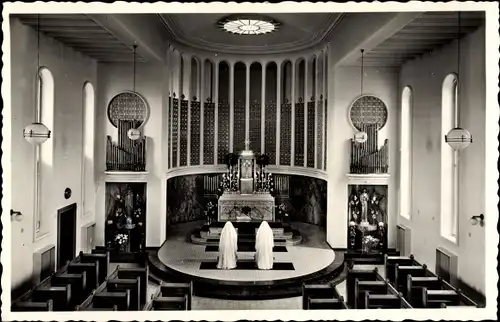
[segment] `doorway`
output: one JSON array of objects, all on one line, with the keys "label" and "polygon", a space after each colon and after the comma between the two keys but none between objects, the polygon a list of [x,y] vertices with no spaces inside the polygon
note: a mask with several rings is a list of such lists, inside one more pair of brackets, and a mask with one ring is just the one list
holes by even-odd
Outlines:
[{"label": "doorway", "polygon": [[58,270],[65,265],[67,261],[70,261],[74,259],[76,251],[76,223],[77,205],[78,204],[74,203],[58,210],[58,214],[57,217],[58,221],[57,236],[57,270]]}]

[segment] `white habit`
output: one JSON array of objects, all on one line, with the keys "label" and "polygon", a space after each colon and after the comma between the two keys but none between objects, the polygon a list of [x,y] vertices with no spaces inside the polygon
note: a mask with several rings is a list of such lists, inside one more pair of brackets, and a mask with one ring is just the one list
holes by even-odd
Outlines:
[{"label": "white habit", "polygon": [[227,221],[221,233],[219,245],[219,252],[217,268],[220,269],[232,269],[236,267],[236,263],[237,257],[236,255],[237,251],[237,233],[234,227],[230,221]]},{"label": "white habit", "polygon": [[274,241],[273,232],[267,221],[263,221],[260,226],[257,232],[255,248],[256,250],[255,258],[257,266],[260,269],[268,270],[273,268],[273,253]]}]

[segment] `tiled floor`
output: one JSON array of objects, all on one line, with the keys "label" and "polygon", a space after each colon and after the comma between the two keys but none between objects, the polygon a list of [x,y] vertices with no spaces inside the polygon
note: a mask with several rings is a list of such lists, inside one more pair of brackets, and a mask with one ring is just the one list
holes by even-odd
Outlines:
[{"label": "tiled floor", "polygon": [[[197,245],[189,242],[186,238],[194,228],[192,223],[177,225],[169,229],[167,241],[158,252],[159,259],[166,265],[178,271],[191,275],[214,279],[238,281],[264,281],[286,279],[306,275],[320,270],[331,264],[335,257],[335,253],[326,244],[324,231],[317,226],[299,223],[292,224],[293,228],[299,229],[304,240],[299,246],[287,246],[287,252],[274,253],[275,262],[292,262],[295,269],[290,271],[271,270],[267,271],[257,270],[199,270],[200,263],[204,261],[217,261],[218,252],[205,252],[205,245]],[[254,252],[238,252],[238,260],[253,260]]]}]

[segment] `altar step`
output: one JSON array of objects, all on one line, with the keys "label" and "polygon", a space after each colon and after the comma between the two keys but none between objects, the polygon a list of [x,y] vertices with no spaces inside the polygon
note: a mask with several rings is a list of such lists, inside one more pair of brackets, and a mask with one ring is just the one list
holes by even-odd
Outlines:
[{"label": "altar step", "polygon": [[[291,246],[300,244],[302,241],[302,237],[298,230],[293,230],[282,233],[284,234],[274,234],[274,242],[275,246]],[[210,235],[207,231],[199,230],[195,230],[191,235],[191,240],[194,244],[207,245],[218,245],[220,240],[220,234],[216,235]],[[255,244],[255,234],[243,234],[239,233],[238,236],[238,244]]]}]

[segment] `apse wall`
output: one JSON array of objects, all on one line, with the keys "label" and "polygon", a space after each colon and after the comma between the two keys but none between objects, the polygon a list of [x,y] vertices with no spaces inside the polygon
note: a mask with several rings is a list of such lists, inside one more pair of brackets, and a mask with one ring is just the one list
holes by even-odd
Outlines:
[{"label": "apse wall", "polygon": [[[319,191],[309,192],[303,191],[304,195],[296,200],[303,200],[304,204],[294,206],[285,199],[277,198],[277,202],[288,203],[290,213],[297,220],[326,226],[326,192],[324,198],[316,198],[311,195],[321,195],[321,189],[326,190],[326,167],[327,73],[328,59],[326,46],[315,48],[305,52],[282,55],[231,55],[208,53],[172,46],[168,52],[167,63],[169,67],[169,98],[167,116],[168,121],[167,164],[167,225],[204,218],[203,211],[208,198],[203,197],[203,174],[217,174],[225,171],[224,157],[229,153],[242,151],[245,147],[245,141],[249,140],[251,149],[257,154],[267,154],[270,159],[269,171],[276,175],[286,176],[291,191],[299,191],[293,186],[314,179],[320,183],[311,185]],[[192,202],[179,203],[173,200],[173,195],[181,197],[194,194],[198,197]],[[316,205],[311,207],[311,198]]]},{"label": "apse wall", "polygon": [[168,54],[168,63],[170,71],[168,130],[171,138],[168,143],[168,170],[177,172],[190,167],[223,165],[226,153],[243,151],[245,139],[250,140],[250,148],[255,152],[269,155],[271,165],[277,168],[275,173],[286,170],[320,177],[324,175],[325,167],[325,115],[327,79],[327,62],[326,47],[314,51],[275,59],[265,56],[244,57],[182,52],[172,47]]}]

